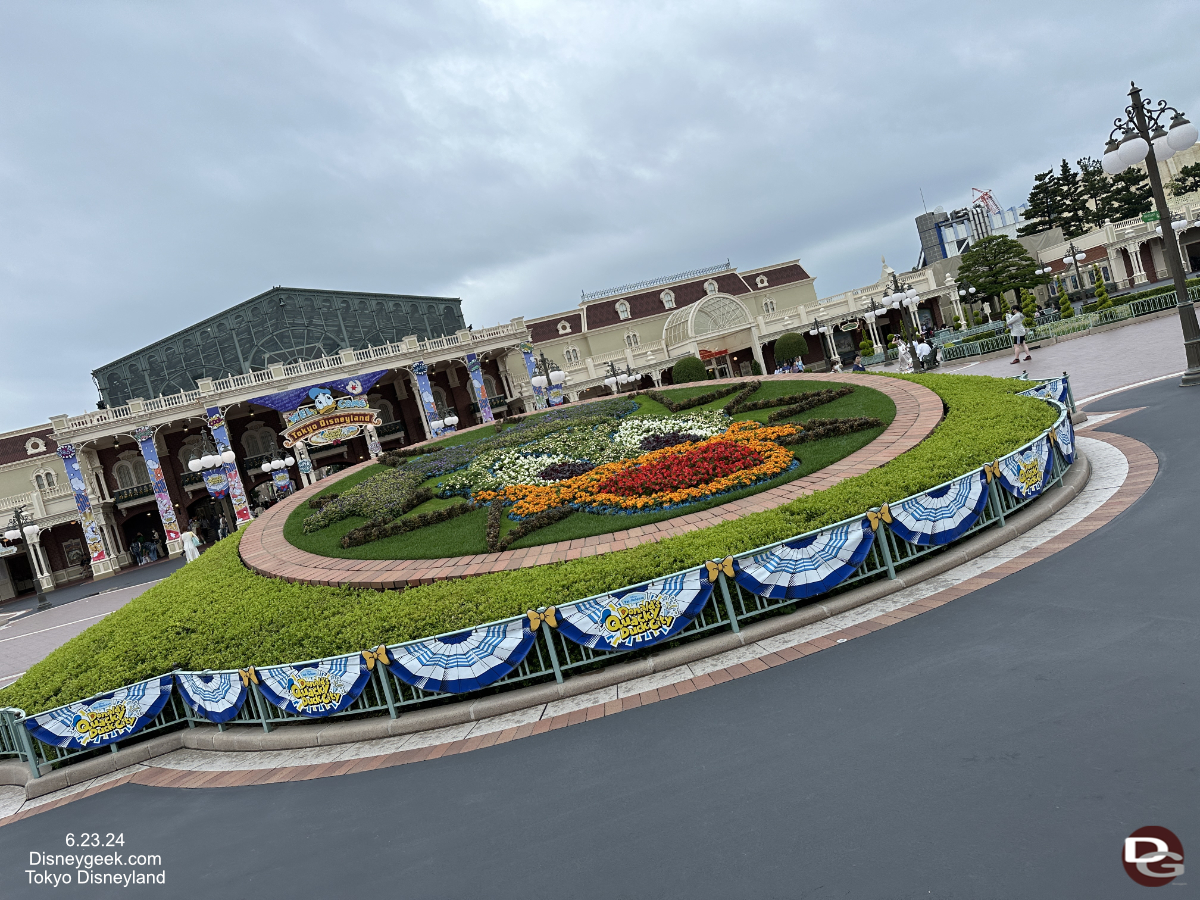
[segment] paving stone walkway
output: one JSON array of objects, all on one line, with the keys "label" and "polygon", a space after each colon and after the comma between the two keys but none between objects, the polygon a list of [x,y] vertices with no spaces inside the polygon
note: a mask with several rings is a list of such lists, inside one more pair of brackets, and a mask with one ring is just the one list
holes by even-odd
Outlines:
[{"label": "paving stone walkway", "polygon": [[[801,496],[828,488],[842,480],[872,470],[913,447],[930,434],[943,417],[942,401],[933,391],[911,382],[871,375],[822,373],[815,375],[763,376],[762,380],[792,380],[802,388],[805,380],[864,385],[887,394],[896,405],[896,417],[886,431],[868,446],[808,476],[752,496],[703,511],[682,515],[662,522],[588,538],[476,556],[419,560],[348,560],[317,556],[294,547],[283,537],[283,525],[292,510],[314,493],[330,486],[323,482],[305,489],[277,505],[246,527],[240,550],[244,564],[259,574],[307,584],[369,588],[378,590],[407,587],[448,579],[529,567],[595,555],[661,540],[783,505]],[[367,462],[346,470],[347,475],[371,463]]]}]

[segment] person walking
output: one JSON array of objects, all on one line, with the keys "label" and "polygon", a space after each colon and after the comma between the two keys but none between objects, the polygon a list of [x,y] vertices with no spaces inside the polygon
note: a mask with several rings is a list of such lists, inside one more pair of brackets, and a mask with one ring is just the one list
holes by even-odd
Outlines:
[{"label": "person walking", "polygon": [[221,539],[223,539],[229,535],[229,525],[226,517],[222,515],[219,519],[219,534]]},{"label": "person walking", "polygon": [[149,539],[143,543],[143,549],[144,555],[149,562],[157,561],[159,553],[158,548],[158,537],[157,532],[152,531]]},{"label": "person walking", "polygon": [[1014,358],[1010,364],[1020,364],[1022,349],[1025,353],[1025,361],[1032,360],[1025,338],[1024,315],[1022,309],[1018,308],[1010,312],[1005,319],[1005,323],[1009,330],[1013,340]]},{"label": "person walking", "polygon": [[200,541],[195,533],[190,529],[181,534],[181,538],[183,546],[185,558],[185,564],[199,558],[200,554],[199,551]]},{"label": "person walking", "polygon": [[141,533],[138,533],[134,541],[130,542],[130,551],[133,555],[136,563],[140,567],[143,563],[143,556],[142,545],[143,537]]}]

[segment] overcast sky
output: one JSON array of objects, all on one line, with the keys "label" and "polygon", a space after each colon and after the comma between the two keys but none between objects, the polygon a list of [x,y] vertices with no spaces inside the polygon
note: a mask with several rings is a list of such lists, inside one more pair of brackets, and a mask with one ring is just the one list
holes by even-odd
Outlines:
[{"label": "overcast sky", "polygon": [[923,207],[965,205],[973,187],[990,188],[1004,207],[1024,201],[1034,174],[1065,158],[1099,154],[1133,77],[1149,93],[1200,117],[1200,52],[1197,2],[1092,3],[632,2],[234,2],[0,2],[0,432],[95,408],[90,370],[275,285],[460,296],[467,320],[478,327],[573,307],[580,293],[726,261],[745,269],[799,256],[824,296],[876,280],[881,254],[899,270],[914,266],[920,248],[912,219]]}]

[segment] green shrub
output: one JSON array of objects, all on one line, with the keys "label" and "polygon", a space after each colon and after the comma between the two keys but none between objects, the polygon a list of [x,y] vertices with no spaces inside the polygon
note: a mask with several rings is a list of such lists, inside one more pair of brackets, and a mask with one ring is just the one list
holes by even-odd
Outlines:
[{"label": "green shrub", "polygon": [[1021,289],[1020,293],[1021,307],[1024,314],[1024,323],[1027,328],[1033,327],[1035,323],[1035,317],[1037,310],[1036,301],[1032,292],[1026,289]]},{"label": "green shrub", "polygon": [[787,366],[808,353],[808,346],[804,336],[793,332],[786,332],[777,339],[774,346],[774,356],[777,362]]},{"label": "green shrub", "polygon": [[702,361],[696,357],[689,356],[681,359],[675,363],[672,369],[672,379],[674,384],[681,384],[704,380],[709,376]]},{"label": "green shrub", "polygon": [[1100,310],[1112,308],[1113,302],[1109,296],[1106,285],[1099,266],[1093,266],[1093,271],[1095,282],[1095,287],[1096,309]]},{"label": "green shrub", "polygon": [[761,376],[763,373],[762,367],[757,360],[752,360],[751,365],[751,374],[755,376]]},{"label": "green shrub", "polygon": [[236,554],[240,533],[225,540],[59,648],[0,693],[0,703],[36,712],[169,671],[175,665],[194,670],[277,664],[323,657],[462,629],[514,615],[536,605],[560,604],[690,567],[703,561],[745,551],[864,513],[869,508],[935,486],[1011,451],[1053,424],[1055,413],[1045,402],[1015,396],[1027,383],[979,376],[921,375],[900,377],[928,386],[940,395],[949,412],[928,438],[891,462],[781,507],[625,550],[533,568],[434,583],[401,592],[306,586],[252,574]]},{"label": "green shrub", "polygon": [[859,345],[860,354],[865,357],[870,356],[874,354],[874,345],[872,341],[868,339],[864,339]]},{"label": "green shrub", "polygon": [[1061,318],[1065,319],[1074,317],[1075,313],[1065,286],[1065,281],[1060,281],[1058,297]]}]

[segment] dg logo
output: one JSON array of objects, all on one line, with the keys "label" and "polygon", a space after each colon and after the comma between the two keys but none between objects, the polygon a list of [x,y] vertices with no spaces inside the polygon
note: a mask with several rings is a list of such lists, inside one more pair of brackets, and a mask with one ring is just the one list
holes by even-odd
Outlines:
[{"label": "dg logo", "polygon": [[1173,832],[1161,826],[1147,826],[1133,832],[1124,842],[1122,861],[1126,872],[1139,885],[1154,887],[1165,885],[1184,873],[1184,854],[1181,842]]}]

